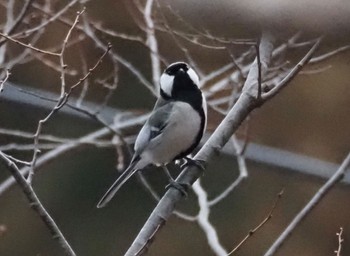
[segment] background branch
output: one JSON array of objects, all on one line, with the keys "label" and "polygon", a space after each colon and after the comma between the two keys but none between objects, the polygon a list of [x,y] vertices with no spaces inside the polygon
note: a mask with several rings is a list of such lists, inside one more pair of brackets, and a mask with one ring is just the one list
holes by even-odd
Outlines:
[{"label": "background branch", "polygon": [[1,152],[0,153],[0,162],[6,166],[16,180],[18,184],[21,188],[23,192],[26,196],[32,208],[39,216],[52,234],[53,239],[57,240],[60,245],[64,250],[67,255],[72,256],[76,255],[64,236],[55,222],[43,206],[40,201],[30,184],[26,180],[21,173],[14,162],[12,161]]},{"label": "background branch", "polygon": [[339,168],[334,174],[317,192],[312,198],[305,206],[295,217],[292,221],[278,238],[271,246],[264,255],[266,256],[270,256],[274,255],[277,251],[287,239],[298,225],[311,211],[322,199],[326,195],[328,194],[329,190],[343,178],[350,164],[350,153],[349,153]]}]

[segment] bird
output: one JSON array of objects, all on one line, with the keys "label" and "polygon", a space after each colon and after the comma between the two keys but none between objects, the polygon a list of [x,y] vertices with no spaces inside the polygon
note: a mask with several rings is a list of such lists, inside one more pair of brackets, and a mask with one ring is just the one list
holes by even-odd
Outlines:
[{"label": "bird", "polygon": [[166,67],[159,80],[159,96],[149,117],[141,129],[136,139],[134,146],[134,153],[129,165],[126,169],[106,192],[97,205],[97,208],[102,208],[108,203],[122,186],[128,180],[137,172],[150,165],[160,166],[164,167],[168,164],[174,161],[184,159],[188,163],[192,163],[196,164],[196,161],[188,157],[198,145],[205,131],[207,123],[207,106],[205,97],[200,89],[199,78],[196,72],[186,63],[181,61],[173,63]]}]

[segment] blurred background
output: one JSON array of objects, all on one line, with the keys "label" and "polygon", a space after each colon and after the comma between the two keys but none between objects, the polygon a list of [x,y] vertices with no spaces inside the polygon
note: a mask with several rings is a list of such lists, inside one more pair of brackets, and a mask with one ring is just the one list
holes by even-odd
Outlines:
[{"label": "blurred background", "polygon": [[[22,21],[10,35],[23,42],[58,53],[63,41],[76,16],[76,12],[86,8],[71,36],[65,54],[67,88],[76,83],[97,61],[111,41],[112,50],[89,78],[74,91],[69,101],[76,109],[65,106],[44,125],[42,134],[55,136],[56,141],[42,140],[42,151],[40,156],[112,124],[117,125],[151,110],[155,101],[157,73],[151,58],[154,45],[150,43],[145,7],[152,2],[152,19],[159,53],[155,55],[162,69],[171,62],[184,60],[195,66],[204,79],[203,89],[208,96],[210,105],[208,132],[215,130],[232,98],[238,97],[244,78],[255,55],[254,47],[250,44],[259,38],[262,28],[271,28],[277,37],[276,48],[284,44],[297,34],[297,39],[275,58],[266,82],[273,84],[274,78],[287,73],[309,50],[312,40],[320,36],[325,36],[315,56],[320,56],[338,49],[338,53],[321,61],[312,62],[277,96],[252,113],[236,134],[241,139],[247,141],[247,160],[248,178],[241,182],[230,195],[211,208],[210,221],[215,227],[222,245],[229,251],[252,229],[266,217],[278,193],[284,188],[284,195],[279,202],[271,220],[244,244],[236,255],[263,255],[293,218],[326,181],[318,173],[306,174],[312,169],[333,167],[328,174],[332,173],[350,151],[350,96],[349,83],[350,51],[346,51],[350,43],[349,2],[344,0],[330,1],[284,1],[280,4],[270,0],[256,1],[118,1],[103,0],[99,1],[25,1],[29,6]],[[135,177],[117,195],[106,208],[96,209],[96,203],[118,175],[118,170],[129,161],[128,149],[120,146],[108,128],[105,135],[91,143],[84,143],[56,156],[38,168],[34,177],[33,186],[41,201],[54,219],[78,255],[123,255],[157,203]],[[57,58],[26,50],[13,42],[3,42],[0,38],[0,80],[4,78],[9,67],[11,74],[0,95],[0,150],[22,160],[30,161],[33,153],[33,137],[39,121],[48,115],[56,103],[37,96],[57,100],[61,89],[60,68]],[[342,255],[350,255],[350,188],[349,179],[335,187],[295,230],[276,255],[333,255],[338,246],[337,232],[343,227],[345,240],[342,247]],[[63,255],[63,252],[35,212],[31,209],[22,191],[16,184],[0,192],[0,256],[43,255]],[[190,222],[173,216],[158,234],[147,255],[215,255],[207,243],[205,234],[196,222]],[[236,157],[231,154],[217,156],[210,164],[201,180],[210,200],[214,198],[234,182],[239,174]],[[308,165],[296,172],[295,166],[283,167],[274,163],[286,161],[278,155],[270,155],[268,161],[258,161],[254,155],[263,154],[262,149],[254,151],[250,145],[263,145],[296,156],[295,164],[304,157],[322,160],[312,168]],[[23,1],[3,0],[0,4],[0,25],[2,33],[9,33],[11,12],[17,17],[23,8]],[[144,174],[160,196],[164,193],[167,180],[163,172],[150,167]],[[191,215],[196,215],[198,208],[197,196],[190,192],[189,197],[178,204],[178,209]],[[143,120],[118,130],[131,143]],[[33,33],[22,33],[49,20],[61,10],[65,10],[59,17]],[[0,165],[0,189],[11,175],[4,166]],[[209,75],[227,65],[233,65],[209,80]],[[215,86],[221,81],[226,85],[215,92]],[[21,131],[22,136],[17,136],[14,131]],[[173,166],[174,176],[179,171]]]}]

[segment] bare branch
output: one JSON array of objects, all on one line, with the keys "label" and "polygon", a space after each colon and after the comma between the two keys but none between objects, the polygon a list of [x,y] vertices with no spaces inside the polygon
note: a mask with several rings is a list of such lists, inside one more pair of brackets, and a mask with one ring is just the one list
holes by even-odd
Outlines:
[{"label": "bare branch", "polygon": [[214,253],[219,256],[223,256],[227,255],[227,253],[223,246],[220,244],[218,236],[216,231],[212,224],[209,222],[210,207],[208,203],[207,193],[206,192],[203,188],[200,183],[200,177],[193,185],[193,190],[195,194],[196,194],[198,198],[198,202],[200,209],[198,215],[197,222],[199,225],[203,230],[207,238],[208,244]]},{"label": "bare branch", "polygon": [[[103,128],[93,132],[85,135],[80,138],[61,145],[54,149],[38,157],[36,164],[37,169],[41,167],[50,161],[57,158],[59,156],[82,145],[94,140],[105,135],[110,134],[110,128]],[[121,129],[127,127],[132,127],[136,125],[139,125],[145,121],[148,116],[148,114],[129,119],[112,125],[112,128],[115,130]],[[13,178],[10,178],[1,183],[0,188],[0,195],[12,186],[15,182]],[[23,167],[20,171],[23,176],[28,175],[30,168],[28,167]]]},{"label": "bare branch", "polygon": [[248,171],[245,158],[242,153],[243,153],[241,147],[240,149],[239,143],[235,135],[233,135],[231,140],[234,148],[236,152],[237,159],[239,171],[239,175],[236,180],[232,183],[221,193],[213,199],[209,201],[209,205],[212,206],[218,203],[228,196],[240,183],[248,177]]},{"label": "bare branch", "polygon": [[228,255],[228,256],[233,254],[238,251],[247,240],[252,236],[261,228],[271,219],[273,215],[272,215],[274,211],[277,206],[277,204],[281,198],[283,194],[284,190],[282,190],[278,195],[274,202],[274,203],[268,214],[263,220],[260,224],[259,224],[253,229],[249,231],[249,232],[244,239],[240,242],[238,244]]},{"label": "bare branch", "polygon": [[[121,64],[129,70],[135,77],[139,79],[139,80],[146,88],[150,90],[152,94],[156,96],[158,94],[157,93],[153,86],[141,73],[134,65],[113,51],[110,51],[110,54],[113,59]],[[105,49],[106,45],[97,37],[86,18],[84,14],[83,16],[84,26],[84,31],[89,38],[93,40],[97,47],[101,49]]]},{"label": "bare branch", "polygon": [[23,192],[26,196],[33,210],[36,211],[39,216],[45,224],[51,233],[54,239],[57,240],[60,245],[64,250],[67,255],[71,256],[75,256],[75,253],[63,235],[59,228],[55,222],[43,206],[40,201],[30,184],[26,180],[23,176],[14,162],[12,161],[1,152],[0,153],[0,162],[7,167],[7,168],[11,173],[16,180],[18,184],[21,188]]},{"label": "bare branch", "polygon": [[76,4],[79,0],[71,0],[73,1],[69,1],[67,5],[65,5],[62,9],[58,11],[49,19],[35,27],[22,31],[12,36],[15,38],[19,36],[28,35],[40,30],[56,20],[60,17],[67,11]]},{"label": "bare branch", "polygon": [[0,36],[1,36],[13,42],[22,46],[38,52],[49,55],[57,57],[61,56],[60,55],[59,53],[56,53],[40,49],[33,46],[29,44],[26,44],[7,35],[0,32]]},{"label": "bare branch", "polygon": [[9,78],[11,74],[9,69],[6,70],[6,75],[4,79],[2,80],[0,80],[0,93],[4,90],[4,86],[7,81]]},{"label": "bare branch", "polygon": [[[73,24],[69,30],[63,42],[62,48],[59,54],[61,69],[61,94],[55,106],[47,116],[39,121],[36,132],[34,135],[34,143],[35,147],[33,151],[33,154],[31,162],[31,168],[27,180],[28,183],[31,184],[33,178],[37,156],[40,151],[37,147],[39,143],[39,138],[43,125],[67,102],[69,95],[75,86],[72,86],[68,94],[66,94],[65,89],[65,73],[66,65],[64,62],[64,54],[68,41],[73,30],[79,20],[80,15],[84,13],[85,9],[84,8],[81,12],[77,12],[76,18]],[[85,76],[87,77],[92,72],[90,72]],[[96,67],[100,62],[100,61],[94,66]],[[110,48],[108,48],[106,52],[108,52]],[[77,85],[81,84],[78,81]]]},{"label": "bare branch", "polygon": [[64,61],[64,54],[70,37],[74,28],[75,28],[79,21],[80,16],[85,12],[85,8],[83,8],[83,10],[77,13],[75,20],[72,25],[67,34],[63,42],[61,50],[59,57],[60,57],[61,74],[60,79],[61,77],[61,93],[60,97],[63,98],[65,93],[65,75],[67,66]]},{"label": "bare branch", "polygon": [[78,86],[83,82],[91,75],[93,74],[93,73],[96,69],[102,62],[105,57],[111,49],[112,47],[112,46],[109,42],[105,51],[98,60],[93,67],[89,69],[88,73],[87,73],[81,78],[79,80],[76,84],[72,85],[69,91],[68,90],[68,95]]},{"label": "bare branch", "polygon": [[344,46],[339,48],[324,54],[310,59],[309,63],[312,64],[320,62],[325,60],[338,54],[348,50],[350,49],[350,45],[346,45]]},{"label": "bare branch", "polygon": [[277,251],[288,238],[294,230],[300,223],[313,209],[323,198],[323,197],[327,195],[331,188],[333,188],[344,176],[349,167],[350,163],[350,153],[349,153],[339,168],[334,174],[317,192],[310,200],[305,206],[294,218],[291,223],[290,223],[265,254],[265,256],[270,256],[274,255]]},{"label": "bare branch", "polygon": [[10,160],[17,163],[27,166],[30,166],[30,162],[23,161],[16,158],[10,155],[6,154],[2,152],[2,154]]},{"label": "bare branch", "polygon": [[259,43],[258,43],[255,45],[257,58],[258,74],[258,86],[257,95],[257,99],[260,99],[262,94],[262,86],[261,69],[260,52],[259,47]]},{"label": "bare branch", "polygon": [[322,36],[321,38],[317,39],[315,43],[309,51],[302,59],[290,72],[290,73],[281,80],[280,83],[270,90],[262,95],[263,99],[266,100],[271,98],[276,95],[282,87],[286,86],[299,72],[309,61],[314,53],[316,51],[322,40]]},{"label": "bare branch", "polygon": [[158,43],[157,39],[155,35],[155,31],[154,22],[152,16],[152,8],[154,1],[155,0],[147,0],[146,5],[144,11],[144,17],[146,25],[146,30],[147,40],[146,42],[147,46],[151,49],[150,54],[152,69],[152,74],[153,82],[154,86],[158,87],[159,85],[159,79],[161,74],[160,67],[160,62],[158,50]]},{"label": "bare branch", "polygon": [[343,232],[343,228],[341,227],[340,226],[340,231],[337,233],[336,234],[338,238],[338,247],[336,251],[335,249],[335,252],[336,256],[341,256],[342,244],[344,241],[343,237],[342,239]]},{"label": "bare branch", "polygon": [[[34,0],[26,0],[26,1],[23,6],[21,10],[16,19],[17,20],[14,20],[12,27],[7,30],[6,33],[10,35],[11,34],[16,30],[25,16],[29,9],[31,5]],[[0,42],[0,46],[1,46],[4,41],[2,42]]]}]

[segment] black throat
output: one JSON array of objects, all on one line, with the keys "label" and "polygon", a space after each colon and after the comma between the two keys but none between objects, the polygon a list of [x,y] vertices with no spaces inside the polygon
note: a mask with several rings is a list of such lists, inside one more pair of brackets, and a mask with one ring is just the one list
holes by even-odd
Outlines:
[{"label": "black throat", "polygon": [[206,116],[203,107],[203,97],[201,92],[197,85],[191,80],[186,72],[182,72],[184,73],[178,74],[174,77],[173,88],[170,96],[166,94],[162,89],[160,92],[161,96],[166,100],[180,101],[188,103],[199,115],[201,120],[200,127],[199,131],[190,147],[176,156],[174,160],[183,158],[192,152],[198,145],[203,135],[206,121]]},{"label": "black throat", "polygon": [[171,96],[167,95],[161,90],[161,93],[164,99],[169,100],[180,101],[185,102],[191,105],[196,111],[200,111],[201,108],[202,110],[202,103],[203,101],[201,92],[197,85],[190,79],[189,75],[185,72],[180,72],[174,77],[173,86],[171,93]]}]

